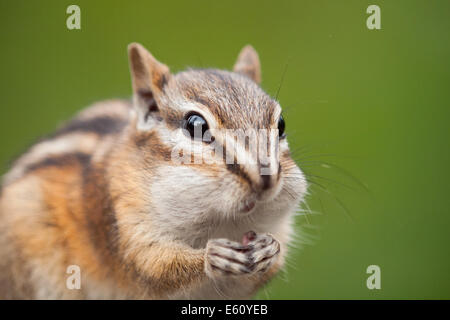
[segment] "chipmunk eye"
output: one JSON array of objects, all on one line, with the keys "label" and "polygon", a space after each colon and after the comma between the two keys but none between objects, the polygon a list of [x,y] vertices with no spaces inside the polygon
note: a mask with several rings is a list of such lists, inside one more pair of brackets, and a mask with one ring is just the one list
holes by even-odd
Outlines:
[{"label": "chipmunk eye", "polygon": [[279,138],[282,139],[286,137],[285,130],[285,123],[284,119],[282,115],[280,115],[280,117],[278,121]]},{"label": "chipmunk eye", "polygon": [[[203,140],[205,132],[209,129],[208,125],[206,121],[201,115],[197,114],[193,113],[195,114],[188,114],[185,122],[184,127],[189,133],[191,138],[196,138],[199,140]],[[200,134],[201,132],[201,136],[199,136]]]}]

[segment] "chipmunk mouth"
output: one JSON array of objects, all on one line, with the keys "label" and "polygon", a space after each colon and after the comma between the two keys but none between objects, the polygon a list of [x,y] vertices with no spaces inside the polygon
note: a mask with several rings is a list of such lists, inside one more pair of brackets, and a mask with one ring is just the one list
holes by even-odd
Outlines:
[{"label": "chipmunk mouth", "polygon": [[246,199],[241,201],[238,207],[238,212],[242,214],[248,214],[252,212],[253,212],[257,204],[256,200],[254,197],[250,197]]},{"label": "chipmunk mouth", "polygon": [[252,200],[245,200],[244,203],[243,208],[241,210],[245,213],[249,213],[254,209],[256,205],[256,201]]},{"label": "chipmunk mouth", "polygon": [[254,211],[256,206],[257,206],[257,203],[268,203],[273,201],[278,195],[280,190],[279,186],[275,186],[277,187],[258,193],[253,194],[245,200],[241,202],[240,206],[239,211],[244,214],[248,214]]}]

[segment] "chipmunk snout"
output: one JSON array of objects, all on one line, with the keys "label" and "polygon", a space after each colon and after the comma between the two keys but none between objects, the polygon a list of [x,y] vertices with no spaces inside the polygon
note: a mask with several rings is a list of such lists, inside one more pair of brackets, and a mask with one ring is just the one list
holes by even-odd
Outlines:
[{"label": "chipmunk snout", "polygon": [[252,191],[256,194],[261,198],[265,198],[275,191],[279,181],[281,168],[280,163],[276,166],[264,165],[256,165],[248,166],[236,164],[232,164],[227,166],[230,171],[236,174],[245,180],[246,180]]},{"label": "chipmunk snout", "polygon": [[240,181],[244,182],[245,188],[249,187],[250,191],[253,195],[261,200],[269,199],[279,191],[277,187],[279,184],[281,167],[280,163],[279,140],[278,131],[262,129],[250,129],[246,131],[241,131],[231,134],[227,131],[224,135],[216,134],[216,140],[221,142],[225,147],[225,154],[222,155],[225,161],[226,167],[229,171],[240,177]]},{"label": "chipmunk snout", "polygon": [[260,179],[261,177],[260,187],[261,191],[265,191],[269,190],[275,186],[276,186],[279,180],[281,167],[279,163],[278,166],[274,167],[277,169],[270,168],[270,165],[260,165]]},{"label": "chipmunk snout", "polygon": [[272,183],[272,179],[271,176],[267,175],[263,175],[261,176],[262,180],[262,190],[266,190],[270,189]]}]

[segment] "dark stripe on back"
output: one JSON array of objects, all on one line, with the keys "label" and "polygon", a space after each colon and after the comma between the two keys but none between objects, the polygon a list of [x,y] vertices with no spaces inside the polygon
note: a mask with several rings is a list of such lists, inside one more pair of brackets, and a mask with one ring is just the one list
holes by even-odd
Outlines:
[{"label": "dark stripe on back", "polygon": [[76,153],[71,153],[60,155],[49,156],[45,158],[40,161],[27,166],[25,170],[25,174],[44,168],[53,167],[63,167],[69,165],[73,165],[74,162],[80,164],[84,167],[88,166],[90,162],[91,155],[85,153],[79,152],[74,152]]},{"label": "dark stripe on back", "polygon": [[95,133],[101,136],[120,132],[126,126],[127,122],[126,120],[120,118],[108,116],[102,116],[100,117],[96,117],[91,119],[83,120],[76,119],[71,121],[66,125],[60,129],[55,132],[51,137],[52,138],[74,132],[82,132]]},{"label": "dark stripe on back", "polygon": [[94,164],[83,167],[82,178],[83,176],[82,189],[82,196],[83,210],[85,218],[85,227],[87,228],[92,245],[96,248],[100,258],[103,262],[112,266],[113,258],[117,256],[119,238],[119,234],[114,206],[112,200],[109,195],[109,185],[105,170],[106,163]]}]

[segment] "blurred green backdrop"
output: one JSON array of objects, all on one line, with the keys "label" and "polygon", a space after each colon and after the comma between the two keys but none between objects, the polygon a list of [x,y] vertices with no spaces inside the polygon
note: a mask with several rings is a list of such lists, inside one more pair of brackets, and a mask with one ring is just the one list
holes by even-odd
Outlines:
[{"label": "blurred green backdrop", "polygon": [[[1,66],[0,153],[1,173],[5,172],[9,160],[31,143],[77,111],[94,101],[115,97],[128,97],[131,91],[126,52],[127,43],[140,41],[159,59],[176,71],[188,66],[230,68],[242,46],[250,42],[259,52],[263,70],[263,88],[275,97],[286,69],[278,98],[284,108],[290,144],[300,165],[309,175],[312,187],[308,202],[311,213],[297,218],[298,224],[303,226],[310,244],[292,252],[287,273],[281,275],[259,294],[258,298],[286,298],[290,299],[323,298],[329,299],[450,298],[449,211],[449,154],[450,1],[336,1],[332,0],[288,1],[113,1],[18,0],[0,2],[0,62]],[[66,29],[66,7],[75,3],[81,7],[81,30]],[[366,286],[366,267],[373,264],[381,266],[381,290],[368,290]],[[372,3],[381,7],[381,30],[368,30],[366,9]]]}]

